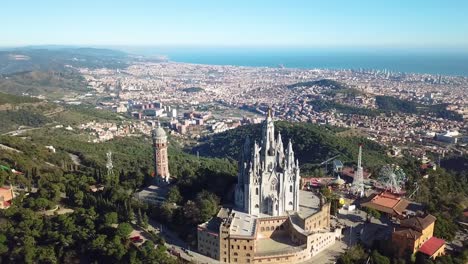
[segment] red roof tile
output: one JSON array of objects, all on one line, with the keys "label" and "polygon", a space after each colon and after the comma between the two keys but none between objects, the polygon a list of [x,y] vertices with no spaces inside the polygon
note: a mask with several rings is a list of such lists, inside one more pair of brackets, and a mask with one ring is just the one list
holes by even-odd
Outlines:
[{"label": "red roof tile", "polygon": [[446,242],[442,239],[435,237],[431,237],[430,239],[423,244],[419,250],[420,252],[430,256],[434,255],[435,252],[442,247],[445,243]]}]

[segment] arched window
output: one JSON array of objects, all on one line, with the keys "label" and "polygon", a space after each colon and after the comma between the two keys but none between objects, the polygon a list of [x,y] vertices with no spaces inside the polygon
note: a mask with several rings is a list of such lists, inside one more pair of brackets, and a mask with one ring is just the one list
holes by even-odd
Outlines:
[{"label": "arched window", "polygon": [[258,195],[259,193],[259,191],[258,186],[255,191],[255,194]]},{"label": "arched window", "polygon": [[293,205],[293,204],[290,200],[289,205]]},{"label": "arched window", "polygon": [[293,187],[294,186],[290,185],[290,192],[293,192]]},{"label": "arched window", "polygon": [[233,255],[235,256],[238,256],[238,253],[236,252],[235,251]]},{"label": "arched window", "polygon": [[261,229],[262,232],[266,230],[265,229],[263,226]]},{"label": "arched window", "polygon": [[256,203],[255,208],[259,208],[259,205],[257,204]]},{"label": "arched window", "polygon": [[248,257],[252,256],[248,253],[245,255]]},{"label": "arched window", "polygon": [[268,227],[266,227],[266,231],[269,231],[271,229]]}]

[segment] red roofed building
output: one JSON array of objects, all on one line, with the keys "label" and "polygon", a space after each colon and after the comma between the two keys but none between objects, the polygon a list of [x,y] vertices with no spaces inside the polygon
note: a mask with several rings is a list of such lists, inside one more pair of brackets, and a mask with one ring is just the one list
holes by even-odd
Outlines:
[{"label": "red roofed building", "polygon": [[402,217],[405,210],[409,206],[409,201],[397,195],[393,194],[389,192],[381,192],[383,193],[375,194],[371,195],[365,202],[361,203],[361,206],[374,209],[391,217]]},{"label": "red roofed building", "polygon": [[422,245],[419,250],[422,253],[429,256],[429,257],[434,259],[439,256],[444,255],[445,251],[445,240],[434,237],[432,237]]},{"label": "red roofed building", "polygon": [[3,187],[1,188],[0,189],[0,209],[6,209],[10,207],[12,199],[14,198],[14,195],[12,187]]},{"label": "red roofed building", "polygon": [[413,254],[419,251],[427,255],[432,258],[435,258],[445,253],[445,241],[441,239],[434,237],[433,236],[434,227],[436,219],[433,215],[428,214],[423,217],[419,216],[401,220],[400,223],[400,227],[394,230],[392,234],[392,242],[395,247],[397,255],[401,256],[407,253]]}]

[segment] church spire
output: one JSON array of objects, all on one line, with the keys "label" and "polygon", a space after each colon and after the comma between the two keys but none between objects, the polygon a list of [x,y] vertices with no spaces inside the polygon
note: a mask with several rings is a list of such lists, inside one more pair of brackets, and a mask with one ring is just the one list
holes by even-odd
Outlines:
[{"label": "church spire", "polygon": [[286,160],[286,167],[292,169],[294,166],[295,161],[294,160],[294,152],[292,148],[292,143],[290,139],[287,147]]},{"label": "church spire", "polygon": [[263,157],[268,156],[274,156],[276,148],[275,143],[274,122],[272,118],[272,113],[271,108],[269,108],[267,114],[267,116],[265,120],[263,125],[262,148],[262,155]]},{"label": "church spire", "polygon": [[267,114],[267,119],[271,119],[272,117],[272,108],[270,107],[268,107]]}]

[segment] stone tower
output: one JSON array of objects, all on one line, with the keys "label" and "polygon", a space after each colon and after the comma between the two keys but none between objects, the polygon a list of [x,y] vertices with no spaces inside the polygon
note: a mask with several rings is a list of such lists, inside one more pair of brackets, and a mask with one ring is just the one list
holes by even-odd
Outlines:
[{"label": "stone tower", "polygon": [[167,137],[166,133],[158,122],[158,127],[152,131],[153,144],[154,154],[154,171],[155,171],[154,175],[157,184],[165,184],[169,183],[170,177],[168,159],[168,154],[167,150],[168,148]]}]

